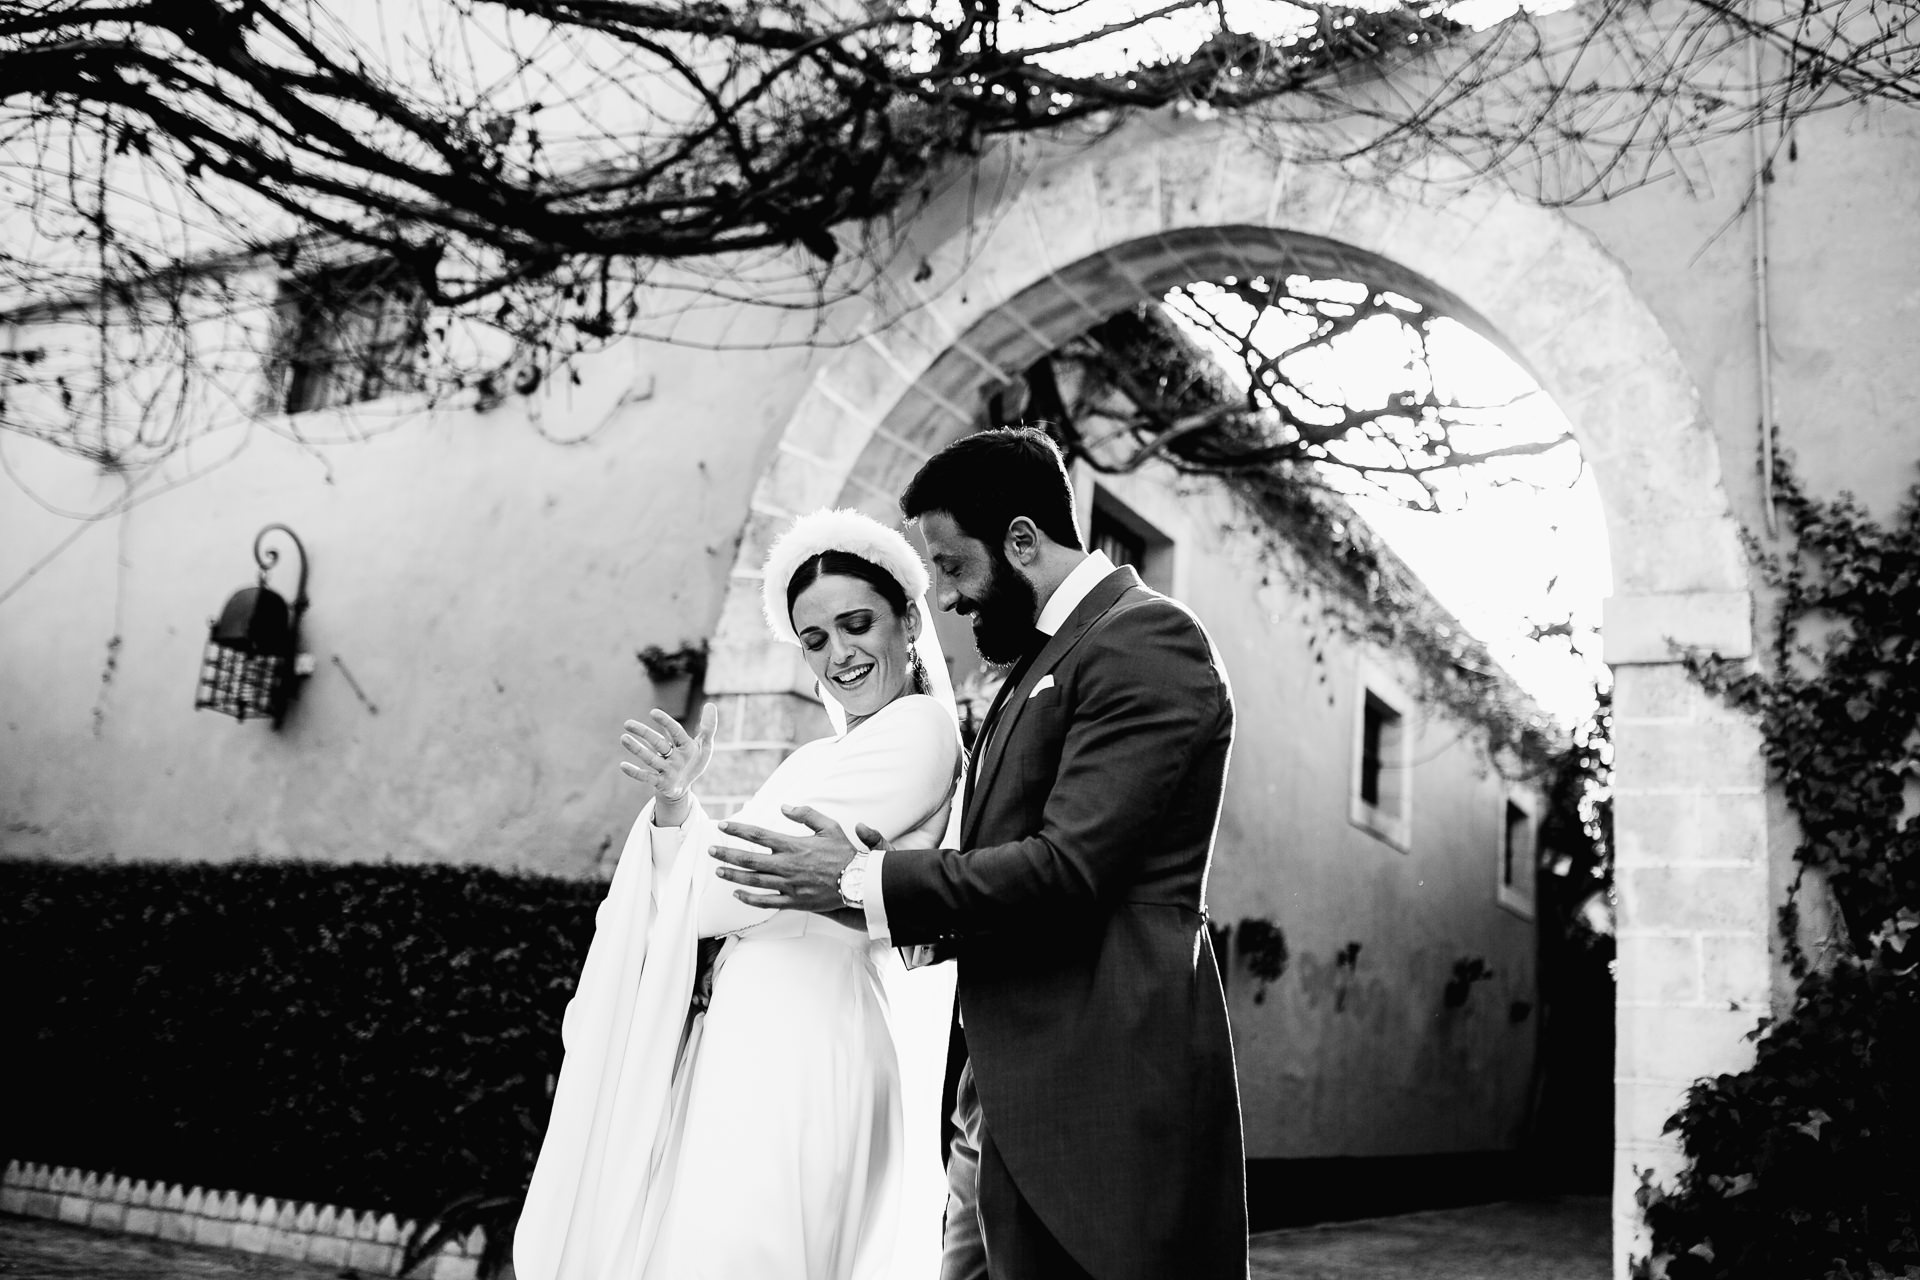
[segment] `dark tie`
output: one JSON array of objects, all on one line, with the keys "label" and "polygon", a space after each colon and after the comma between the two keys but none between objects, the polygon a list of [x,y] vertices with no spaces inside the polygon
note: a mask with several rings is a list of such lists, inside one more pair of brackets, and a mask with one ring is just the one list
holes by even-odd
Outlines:
[{"label": "dark tie", "polygon": [[1025,650],[1005,677],[976,739],[972,758],[969,764],[969,790],[973,785],[979,761],[984,759],[1014,688],[1019,684],[1051,636],[1035,627],[1030,637]]}]

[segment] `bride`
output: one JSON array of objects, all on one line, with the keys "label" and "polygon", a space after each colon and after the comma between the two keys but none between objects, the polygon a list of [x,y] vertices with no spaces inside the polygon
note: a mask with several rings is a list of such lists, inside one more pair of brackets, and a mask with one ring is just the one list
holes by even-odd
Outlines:
[{"label": "bride", "polygon": [[[625,771],[653,792],[622,850],[562,1032],[566,1052],[550,1120],[513,1245],[519,1280],[684,1280],[750,1277],[760,1280],[880,1280],[937,1267],[944,1185],[934,1144],[951,978],[943,1001],[929,970],[891,1011],[879,964],[898,970],[890,954],[870,944],[858,912],[836,917],[750,906],[714,874],[708,847],[729,844],[691,790],[710,761],[717,713],[710,704],[695,735],[656,709],[649,725],[627,721]],[[804,833],[781,807],[805,804],[846,824],[856,815],[898,846],[937,847],[957,813],[960,747],[950,685],[924,602],[928,573],[904,536],[855,511],[822,511],[800,519],[769,550],[763,589],[767,624],[777,638],[800,646],[837,732],[791,753],[733,818]],[[904,1002],[918,1018],[905,1087],[914,1125],[903,1127],[903,1075],[894,1044]],[[704,1003],[699,997],[701,939],[721,939]]]}]

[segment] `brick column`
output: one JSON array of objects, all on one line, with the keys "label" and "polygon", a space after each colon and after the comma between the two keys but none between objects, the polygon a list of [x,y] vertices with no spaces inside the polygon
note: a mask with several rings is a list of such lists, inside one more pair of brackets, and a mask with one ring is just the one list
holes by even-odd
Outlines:
[{"label": "brick column", "polygon": [[749,798],[779,762],[799,744],[827,734],[830,726],[819,701],[796,692],[713,693],[720,710],[713,761],[701,785],[702,802],[714,817],[730,815]]},{"label": "brick column", "polygon": [[1674,659],[1675,646],[1700,646],[1734,659],[1752,655],[1750,600],[1744,592],[1687,592],[1609,600],[1604,638],[1615,677],[1615,834],[1618,940],[1615,1092],[1614,1275],[1625,1280],[1629,1258],[1647,1252],[1648,1238],[1634,1198],[1643,1170],[1669,1182],[1683,1163],[1677,1143],[1660,1132],[1694,1080],[1750,1066],[1754,1047],[1745,1037],[1768,1011],[1771,927],[1764,764],[1756,725],[1703,692]]}]

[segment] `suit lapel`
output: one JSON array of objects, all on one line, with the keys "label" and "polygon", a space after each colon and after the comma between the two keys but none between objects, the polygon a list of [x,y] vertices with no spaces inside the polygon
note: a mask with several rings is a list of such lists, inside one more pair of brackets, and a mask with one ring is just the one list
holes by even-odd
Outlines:
[{"label": "suit lapel", "polygon": [[[977,735],[973,752],[967,762],[966,781],[967,795],[973,795],[981,758],[987,746],[997,740],[1000,721],[1014,687],[1020,682],[1031,663],[1023,663],[1010,669],[995,697]],[[1037,659],[1040,653],[1036,650],[1033,656]]]},{"label": "suit lapel", "polygon": [[1128,590],[1141,585],[1133,567],[1122,565],[1100,581],[1076,607],[1060,628],[1047,642],[1011,691],[1003,691],[1005,701],[999,705],[997,717],[990,714],[991,735],[983,733],[982,742],[990,751],[975,762],[974,785],[969,791],[962,837],[963,847],[970,846],[984,811],[984,797],[990,792],[1034,686],[1070,653],[1096,621],[1106,614]]}]

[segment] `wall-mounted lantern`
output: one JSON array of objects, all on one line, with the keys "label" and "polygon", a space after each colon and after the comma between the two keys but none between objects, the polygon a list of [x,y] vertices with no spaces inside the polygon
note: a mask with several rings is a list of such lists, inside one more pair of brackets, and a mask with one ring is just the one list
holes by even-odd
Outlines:
[{"label": "wall-mounted lantern", "polygon": [[[259,585],[235,592],[211,626],[195,700],[195,709],[211,709],[244,721],[250,718],[270,718],[277,728],[297,689],[297,678],[312,673],[311,656],[298,653],[299,622],[308,604],[306,589],[308,562],[303,544],[287,526],[276,523],[264,527],[255,538],[253,555],[259,568]],[[267,536],[276,531],[286,536],[299,554],[300,566],[297,593],[291,605],[267,585],[268,573],[278,562],[279,550],[263,546]]]}]

